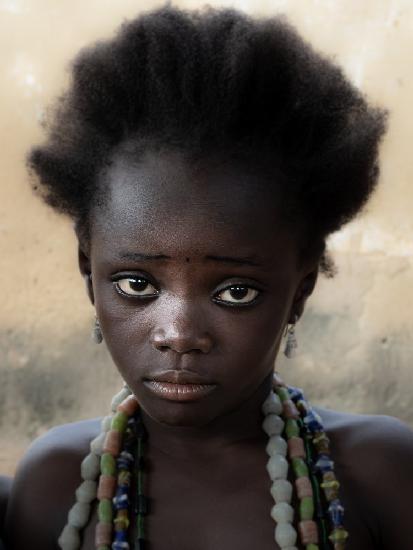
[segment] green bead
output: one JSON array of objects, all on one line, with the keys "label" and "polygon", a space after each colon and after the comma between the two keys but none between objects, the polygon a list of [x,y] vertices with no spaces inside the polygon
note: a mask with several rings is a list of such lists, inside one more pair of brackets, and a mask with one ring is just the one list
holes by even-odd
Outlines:
[{"label": "green bead", "polygon": [[137,491],[138,495],[143,495],[144,487],[144,475],[142,471],[140,470],[138,471],[137,480]]},{"label": "green bead", "polygon": [[306,550],[319,550],[319,546],[316,544],[310,544],[306,545]]},{"label": "green bead", "polygon": [[297,421],[293,419],[287,419],[285,425],[285,432],[289,440],[292,437],[299,437],[300,435],[300,430]]},{"label": "green bead", "polygon": [[116,463],[114,458],[111,454],[107,453],[103,453],[101,457],[101,474],[106,475],[112,476],[116,475]]},{"label": "green bead", "polygon": [[302,477],[308,477],[309,475],[308,467],[302,458],[293,458],[292,460],[292,464],[295,475],[297,478]]},{"label": "green bead", "polygon": [[113,417],[111,423],[111,429],[114,430],[118,431],[122,433],[126,430],[126,428],[128,421],[128,417],[124,412],[118,411]]},{"label": "green bead", "polygon": [[299,508],[300,518],[302,520],[312,520],[314,515],[314,505],[313,498],[311,497],[304,497],[300,502]]},{"label": "green bead", "polygon": [[137,538],[141,538],[144,539],[145,537],[144,518],[144,516],[140,514],[137,517]]},{"label": "green bead", "polygon": [[113,511],[112,502],[108,499],[103,499],[99,501],[98,509],[98,513],[99,521],[103,523],[112,523],[113,517]]},{"label": "green bead", "polygon": [[334,529],[329,537],[329,538],[333,543],[337,543],[345,541],[348,537],[348,533],[344,528],[340,527],[335,529]]},{"label": "green bead", "polygon": [[276,392],[278,396],[282,402],[287,400],[290,399],[290,395],[288,389],[285,387],[279,386],[281,387],[277,387]]}]

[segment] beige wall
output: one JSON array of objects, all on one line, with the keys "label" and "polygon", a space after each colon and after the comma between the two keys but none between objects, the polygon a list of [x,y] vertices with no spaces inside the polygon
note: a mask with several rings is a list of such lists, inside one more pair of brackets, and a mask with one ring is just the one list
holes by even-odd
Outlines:
[{"label": "beige wall", "polygon": [[[29,146],[41,138],[39,123],[48,103],[61,90],[67,76],[65,66],[78,49],[95,38],[109,35],[124,18],[131,17],[143,7],[143,2],[119,0],[0,0],[1,81],[0,92],[1,147],[0,226],[1,307],[0,312],[0,473],[13,471],[15,460],[29,439],[56,423],[102,414],[107,408],[107,401],[119,382],[104,348],[95,346],[88,340],[94,312],[86,299],[76,268],[75,243],[70,224],[31,197],[23,158]],[[333,281],[322,279],[298,330],[300,353],[292,362],[279,361],[287,379],[304,387],[313,401],[344,410],[393,414],[413,424],[413,239],[413,168],[411,163],[413,75],[411,60],[413,48],[413,2],[409,0],[270,0],[259,2],[242,0],[211,5],[229,5],[260,14],[286,13],[308,39],[340,62],[350,76],[375,102],[391,109],[390,129],[382,150],[382,186],[362,218],[333,238],[330,244],[341,272]],[[200,7],[200,2],[179,2],[179,6]]]}]

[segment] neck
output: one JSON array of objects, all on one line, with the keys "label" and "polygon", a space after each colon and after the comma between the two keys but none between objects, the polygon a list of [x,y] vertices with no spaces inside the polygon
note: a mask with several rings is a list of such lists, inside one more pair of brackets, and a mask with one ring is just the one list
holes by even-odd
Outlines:
[{"label": "neck", "polygon": [[141,414],[149,437],[149,443],[152,448],[175,458],[189,459],[215,456],[218,450],[221,456],[224,450],[232,450],[236,447],[248,446],[255,443],[262,444],[266,441],[267,437],[262,428],[263,417],[261,408],[272,387],[272,372],[247,400],[242,403],[238,408],[216,418],[207,424],[200,427],[172,426],[160,423],[153,419],[142,410]]}]

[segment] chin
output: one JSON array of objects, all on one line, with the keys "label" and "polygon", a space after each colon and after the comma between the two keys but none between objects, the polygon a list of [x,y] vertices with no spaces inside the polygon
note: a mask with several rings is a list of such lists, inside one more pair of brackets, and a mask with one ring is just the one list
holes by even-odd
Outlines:
[{"label": "chin", "polygon": [[199,402],[192,402],[178,403],[165,401],[154,403],[141,403],[142,408],[148,416],[158,423],[165,426],[189,428],[200,428],[210,423],[216,416],[210,407],[205,406]]}]

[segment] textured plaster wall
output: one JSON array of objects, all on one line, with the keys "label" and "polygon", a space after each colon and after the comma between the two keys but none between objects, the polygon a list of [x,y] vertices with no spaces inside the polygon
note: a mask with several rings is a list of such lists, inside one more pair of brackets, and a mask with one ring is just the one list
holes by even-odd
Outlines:
[{"label": "textured plaster wall", "polygon": [[[1,122],[0,253],[1,300],[0,325],[0,473],[12,472],[17,458],[29,440],[55,424],[104,413],[119,381],[105,348],[93,345],[89,338],[93,315],[77,272],[75,243],[71,225],[31,197],[23,160],[28,147],[42,138],[39,124],[50,100],[61,91],[67,79],[66,65],[80,47],[99,37],[110,35],[122,20],[155,3],[115,0],[0,0],[0,118]],[[342,410],[393,414],[413,424],[413,312],[413,167],[411,163],[413,75],[411,60],[413,44],[413,3],[409,0],[278,0],[209,3],[234,6],[252,13],[268,14],[285,13],[314,45],[340,62],[356,84],[377,103],[390,109],[390,128],[383,147],[381,187],[362,217],[332,239],[330,244],[340,271],[334,280],[321,279],[298,329],[300,355],[290,362],[280,358],[279,366],[288,380],[304,387],[313,401]],[[185,1],[180,6],[199,7],[199,2]]]}]

